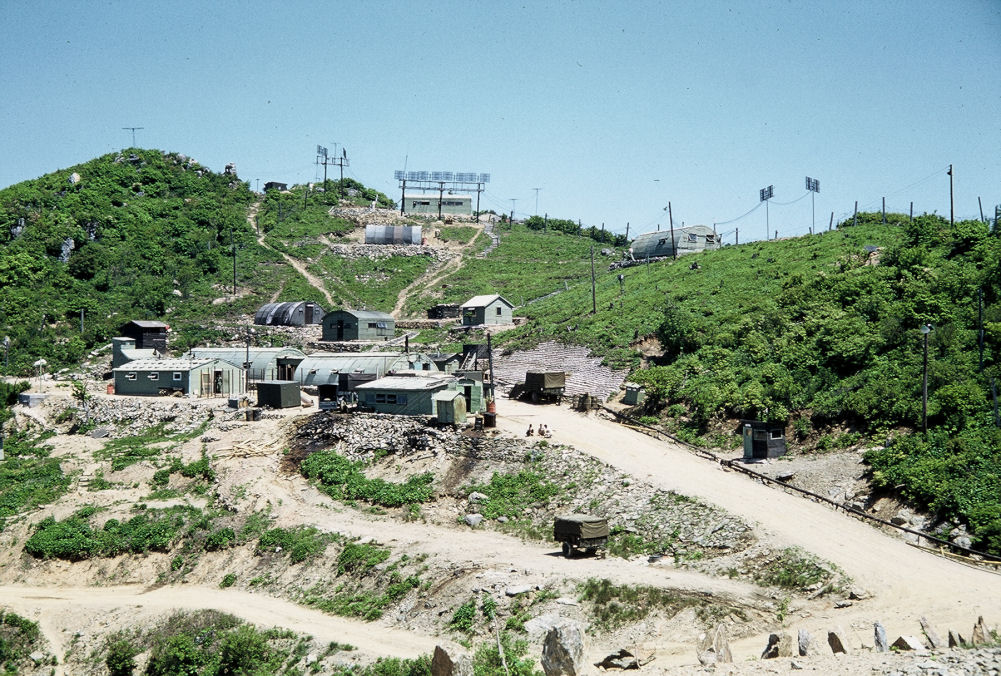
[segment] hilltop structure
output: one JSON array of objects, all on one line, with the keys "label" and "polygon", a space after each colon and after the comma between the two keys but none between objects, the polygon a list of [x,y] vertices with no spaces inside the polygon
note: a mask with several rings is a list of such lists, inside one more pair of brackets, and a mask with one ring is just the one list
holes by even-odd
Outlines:
[{"label": "hilltop structure", "polygon": [[630,245],[629,254],[632,260],[641,261],[654,258],[673,257],[695,252],[720,248],[720,240],[713,228],[703,225],[693,225],[675,229],[672,231],[657,231],[640,234]]}]

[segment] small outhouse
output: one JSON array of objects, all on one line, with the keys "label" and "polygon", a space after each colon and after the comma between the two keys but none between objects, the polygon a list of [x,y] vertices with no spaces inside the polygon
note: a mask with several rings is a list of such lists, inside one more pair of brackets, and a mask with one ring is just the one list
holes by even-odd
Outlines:
[{"label": "small outhouse", "polygon": [[641,385],[627,381],[624,385],[625,391],[623,398],[623,404],[635,406],[641,404],[645,401],[645,390]]},{"label": "small outhouse", "polygon": [[741,420],[741,429],[743,445],[743,460],[749,460],[775,458],[784,455],[786,451],[785,428],[784,424],[750,420]]},{"label": "small outhouse", "polygon": [[466,407],[466,401],[463,393],[457,390],[444,390],[433,394],[433,400],[436,420],[442,424],[460,425],[465,423],[467,410]]}]

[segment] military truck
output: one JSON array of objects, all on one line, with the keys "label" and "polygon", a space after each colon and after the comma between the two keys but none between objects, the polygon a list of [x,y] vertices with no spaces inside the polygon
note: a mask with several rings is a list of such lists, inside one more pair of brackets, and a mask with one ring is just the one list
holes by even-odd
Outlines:
[{"label": "military truck", "polygon": [[562,543],[562,554],[569,559],[576,555],[578,550],[584,550],[589,554],[593,554],[607,547],[609,531],[606,518],[583,514],[574,514],[556,517],[554,524],[554,540]]},{"label": "military truck", "polygon": [[565,389],[566,373],[561,371],[543,372],[534,372],[528,371],[526,375],[525,382],[516,384],[512,389],[509,395],[511,399],[530,399],[533,403],[548,402],[561,403]]}]

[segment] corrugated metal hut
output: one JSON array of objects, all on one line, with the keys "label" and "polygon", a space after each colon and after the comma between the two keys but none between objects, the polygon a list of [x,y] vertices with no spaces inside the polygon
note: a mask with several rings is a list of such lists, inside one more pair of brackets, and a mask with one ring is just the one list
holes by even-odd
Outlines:
[{"label": "corrugated metal hut", "polygon": [[349,310],[345,309],[328,312],[323,318],[322,325],[322,341],[386,340],[395,336],[395,320],[390,314],[382,312],[365,310]]},{"label": "corrugated metal hut", "polygon": [[501,296],[495,295],[482,295],[473,297],[461,306],[462,320],[463,325],[500,325],[513,323],[512,311],[513,305]]},{"label": "corrugated metal hut", "polygon": [[169,326],[163,322],[143,320],[133,320],[123,325],[121,329],[121,335],[134,339],[136,349],[153,349],[162,353],[166,353]]},{"label": "corrugated metal hut", "polygon": [[421,245],[423,240],[422,226],[418,225],[410,226],[401,226],[368,224],[365,231],[365,244],[397,245]]},{"label": "corrugated metal hut", "polygon": [[312,324],[320,324],[325,313],[322,307],[310,301],[269,303],[262,306],[255,314],[254,323],[260,325],[300,326]]},{"label": "corrugated metal hut", "polygon": [[438,368],[426,355],[418,353],[386,352],[350,352],[336,353],[331,352],[309,354],[297,367],[293,379],[304,386],[315,386],[336,384],[344,392],[354,391],[356,385],[400,371],[421,371],[438,372]]},{"label": "corrugated metal hut", "polygon": [[783,456],[787,450],[785,436],[785,426],[780,423],[771,423],[753,420],[741,420],[741,429],[743,440],[743,456],[745,460],[773,458]]},{"label": "corrugated metal hut", "polygon": [[116,368],[130,362],[143,359],[154,359],[161,355],[157,350],[151,349],[140,349],[136,348],[136,342],[134,338],[128,337],[114,337],[112,340],[112,369]]},{"label": "corrugated metal hut", "polygon": [[[405,375],[391,375],[357,386],[359,403],[377,412],[404,415],[436,415],[434,394],[447,390],[454,379],[442,374],[425,374],[409,373]],[[461,396],[462,392],[455,392]]]},{"label": "corrugated metal hut", "polygon": [[629,250],[631,256],[634,260],[641,261],[648,258],[667,257],[673,257],[675,248],[679,256],[684,254],[707,250],[712,250],[720,248],[720,241],[712,227],[701,225],[694,225],[673,229],[673,242],[671,230],[666,230],[644,233],[638,236],[632,243]]},{"label": "corrugated metal hut", "polygon": [[428,309],[427,313],[428,319],[439,319],[458,318],[460,314],[460,306],[457,304],[437,304]]},{"label": "corrugated metal hut", "polygon": [[206,347],[202,348],[192,348],[186,356],[202,359],[221,359],[248,371],[248,376],[251,381],[268,380],[293,380],[297,366],[306,358],[306,354],[296,348],[286,347],[265,348],[261,347],[252,347],[248,350],[244,347]]},{"label": "corrugated metal hut", "polygon": [[293,381],[279,380],[281,381],[262,381],[257,383],[257,406],[268,407],[277,409],[299,407],[302,401],[299,384]]},{"label": "corrugated metal hut", "polygon": [[146,359],[130,362],[113,370],[116,394],[149,396],[179,392],[187,395],[201,397],[224,397],[243,394],[246,390],[243,370],[226,361],[215,359]]}]

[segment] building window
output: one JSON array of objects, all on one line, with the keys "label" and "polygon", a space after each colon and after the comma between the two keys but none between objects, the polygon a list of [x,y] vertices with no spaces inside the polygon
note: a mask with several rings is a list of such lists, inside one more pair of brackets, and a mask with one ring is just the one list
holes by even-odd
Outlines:
[{"label": "building window", "polygon": [[138,378],[136,372],[130,372],[126,374],[125,379],[127,380],[134,381]]},{"label": "building window", "polygon": [[782,439],[784,435],[782,431],[780,430],[771,430],[770,433],[770,438],[773,439]]},{"label": "building window", "polygon": [[180,372],[173,372],[173,376],[172,377],[173,381],[181,381],[182,379],[182,373]]},{"label": "building window", "polygon": [[401,405],[406,405],[407,403],[407,395],[403,394],[399,394],[401,395],[397,395],[397,403]]},{"label": "building window", "polygon": [[374,395],[375,397],[375,403],[386,403],[386,394],[384,393],[378,393]]},{"label": "building window", "polygon": [[386,394],[386,403],[389,404],[396,404],[397,402],[397,395],[395,394]]},{"label": "building window", "polygon": [[502,309],[499,305],[496,309],[496,314],[497,316],[501,316],[502,314]]},{"label": "building window", "polygon": [[691,242],[697,242],[697,234],[693,233],[689,233],[688,237],[688,241]]},{"label": "building window", "polygon": [[148,374],[148,379],[152,381],[157,381],[159,378],[159,373],[155,372]]},{"label": "building window", "polygon": [[711,243],[715,242],[715,234],[707,234],[706,237],[706,241],[707,243]]}]

